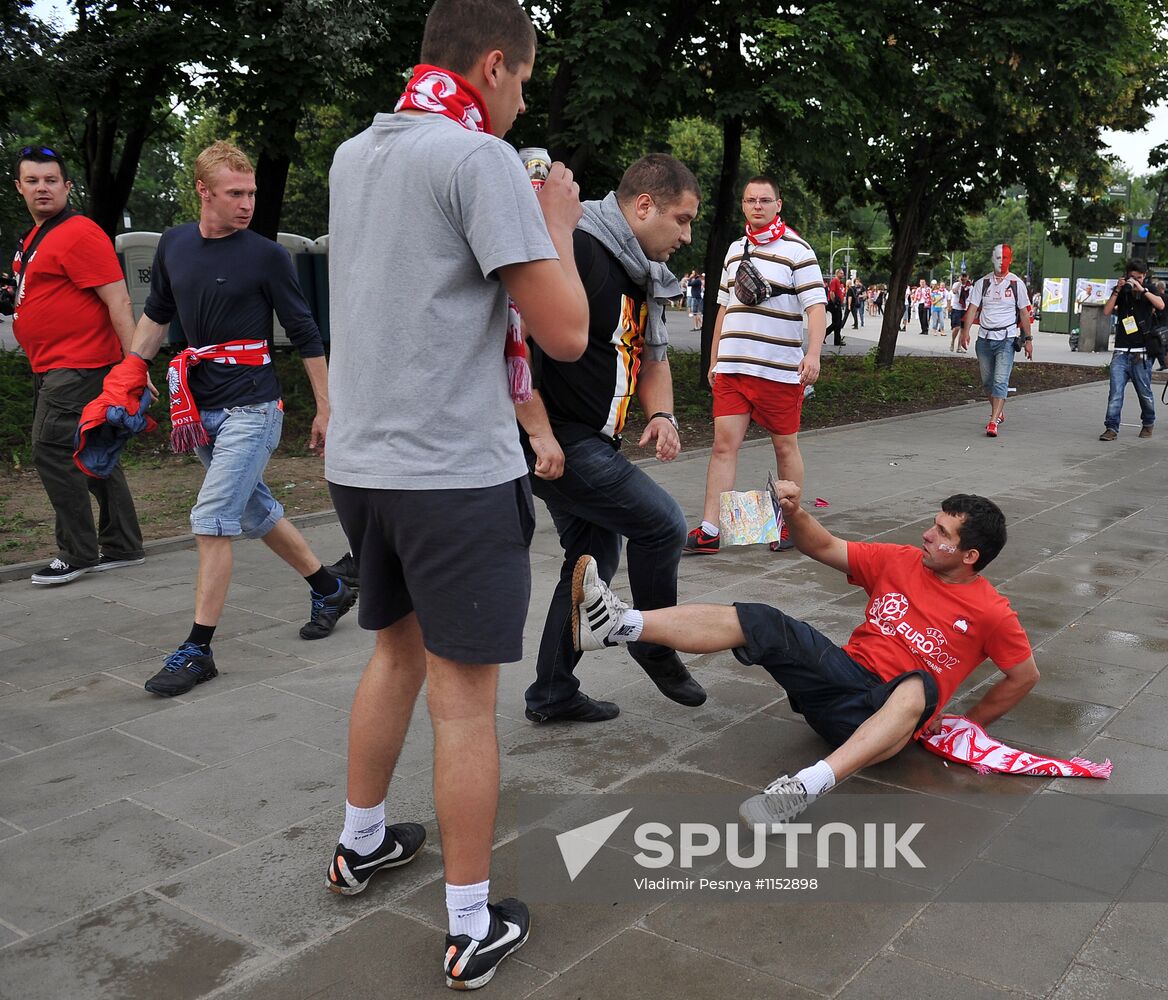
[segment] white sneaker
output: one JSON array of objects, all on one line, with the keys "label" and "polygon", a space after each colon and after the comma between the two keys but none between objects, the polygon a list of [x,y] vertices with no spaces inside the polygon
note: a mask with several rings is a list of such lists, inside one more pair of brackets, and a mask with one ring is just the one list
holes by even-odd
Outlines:
[{"label": "white sneaker", "polygon": [[783,774],[770,783],[761,793],[746,800],[739,806],[739,816],[742,823],[751,828],[758,825],[770,826],[787,822],[800,814],[812,800],[801,780]]},{"label": "white sneaker", "polygon": [[572,585],[572,627],[574,646],[577,651],[596,650],[617,644],[609,640],[609,635],[629,606],[617,598],[599,576],[595,559],[587,554],[580,557],[574,569]]}]

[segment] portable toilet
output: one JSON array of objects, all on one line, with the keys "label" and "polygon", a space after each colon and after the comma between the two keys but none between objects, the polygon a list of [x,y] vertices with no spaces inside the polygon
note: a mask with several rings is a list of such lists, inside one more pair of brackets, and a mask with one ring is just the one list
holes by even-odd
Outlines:
[{"label": "portable toilet", "polygon": [[[131,300],[135,323],[141,318],[150,288],[151,270],[156,250],[161,234],[149,231],[119,233],[115,239],[115,250],[123,271]],[[186,344],[179,318],[176,314],[169,326],[167,340],[168,345]]]},{"label": "portable toilet", "polygon": [[[313,261],[314,245],[313,240],[296,234],[281,232],[277,233],[277,243],[289,251],[292,257],[293,270],[296,275],[301,291],[314,317],[318,314],[315,305],[315,283],[313,271]],[[287,346],[290,342],[277,316],[273,312],[273,332],[272,343]]]},{"label": "portable toilet", "polygon": [[314,267],[316,318],[324,341],[328,343],[331,338],[328,262],[329,235],[325,234],[314,241],[315,251],[312,260]]}]

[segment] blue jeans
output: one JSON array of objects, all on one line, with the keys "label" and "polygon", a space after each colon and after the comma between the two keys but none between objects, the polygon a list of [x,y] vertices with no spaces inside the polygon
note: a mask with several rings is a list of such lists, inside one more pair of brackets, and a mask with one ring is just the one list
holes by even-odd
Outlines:
[{"label": "blue jeans", "polygon": [[1155,403],[1151,387],[1151,362],[1144,353],[1127,353],[1118,351],[1113,354],[1109,369],[1110,379],[1109,394],[1105,419],[1105,427],[1118,433],[1120,425],[1120,418],[1127,384],[1129,380],[1134,384],[1141,411],[1141,424],[1145,427],[1153,427],[1155,420]]},{"label": "blue jeans", "polygon": [[[595,436],[564,446],[565,466],[563,477],[550,481],[531,476],[532,492],[545,502],[559,535],[565,556],[548,611],[536,661],[536,679],[525,692],[526,703],[531,712],[554,714],[570,706],[581,685],[573,672],[582,655],[573,649],[571,629],[571,589],[573,570],[580,555],[589,554],[595,558],[600,578],[610,582],[618,566],[623,542],[627,537],[627,565],[633,604],[640,611],[674,606],[677,602],[677,573],[687,531],[683,512],[671,495],[601,438]],[[630,643],[629,652],[641,665],[674,657],[673,649],[645,643]]]},{"label": "blue jeans", "polygon": [[222,409],[200,410],[200,419],[211,440],[209,445],[197,447],[196,452],[207,472],[190,517],[192,531],[195,535],[264,537],[284,515],[284,509],[262,481],[263,472],[280,439],[283,414],[279,399],[266,402]]},{"label": "blue jeans", "polygon": [[1010,375],[1014,362],[1013,338],[1009,337],[999,340],[993,340],[980,336],[976,343],[976,355],[978,360],[982,385],[991,398],[1006,399]]}]

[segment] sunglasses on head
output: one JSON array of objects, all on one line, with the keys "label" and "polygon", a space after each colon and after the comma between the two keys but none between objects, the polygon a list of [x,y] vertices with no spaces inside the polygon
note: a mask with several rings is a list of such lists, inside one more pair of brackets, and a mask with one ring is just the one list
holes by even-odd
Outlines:
[{"label": "sunglasses on head", "polygon": [[23,157],[30,155],[42,155],[58,159],[61,159],[60,155],[53,149],[46,147],[41,147],[27,146],[20,150],[18,156]]}]

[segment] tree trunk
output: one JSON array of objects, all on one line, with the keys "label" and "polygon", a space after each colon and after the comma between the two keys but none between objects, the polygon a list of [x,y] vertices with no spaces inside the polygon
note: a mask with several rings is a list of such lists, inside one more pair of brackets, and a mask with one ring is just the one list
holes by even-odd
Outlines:
[{"label": "tree trunk", "polygon": [[116,169],[114,165],[114,151],[116,147],[119,122],[117,118],[107,118],[97,113],[90,113],[87,119],[82,141],[87,199],[87,214],[111,239],[115,238],[122,221],[122,216],[132,190],[147,133],[146,127],[140,124],[131,128],[126,135]]},{"label": "tree trunk", "polygon": [[722,122],[723,151],[717,191],[712,201],[714,208],[704,260],[706,283],[701,341],[701,364],[698,376],[698,388],[708,388],[706,374],[710,368],[712,340],[718,310],[717,301],[726,249],[735,237],[738,177],[741,157],[743,122],[740,116],[730,116]]},{"label": "tree trunk", "polygon": [[[904,292],[911,280],[930,210],[930,200],[925,194],[929,179],[923,174],[914,178],[910,194],[901,216],[896,214],[897,207],[886,203],[892,234],[892,264],[890,282],[876,358],[877,368],[890,368],[894,362],[901,317],[904,311]],[[911,329],[912,322],[916,317],[910,313],[907,329]]]},{"label": "tree trunk", "polygon": [[250,229],[274,241],[277,236],[290,164],[290,155],[260,151],[256,166],[256,197],[254,214]]}]

